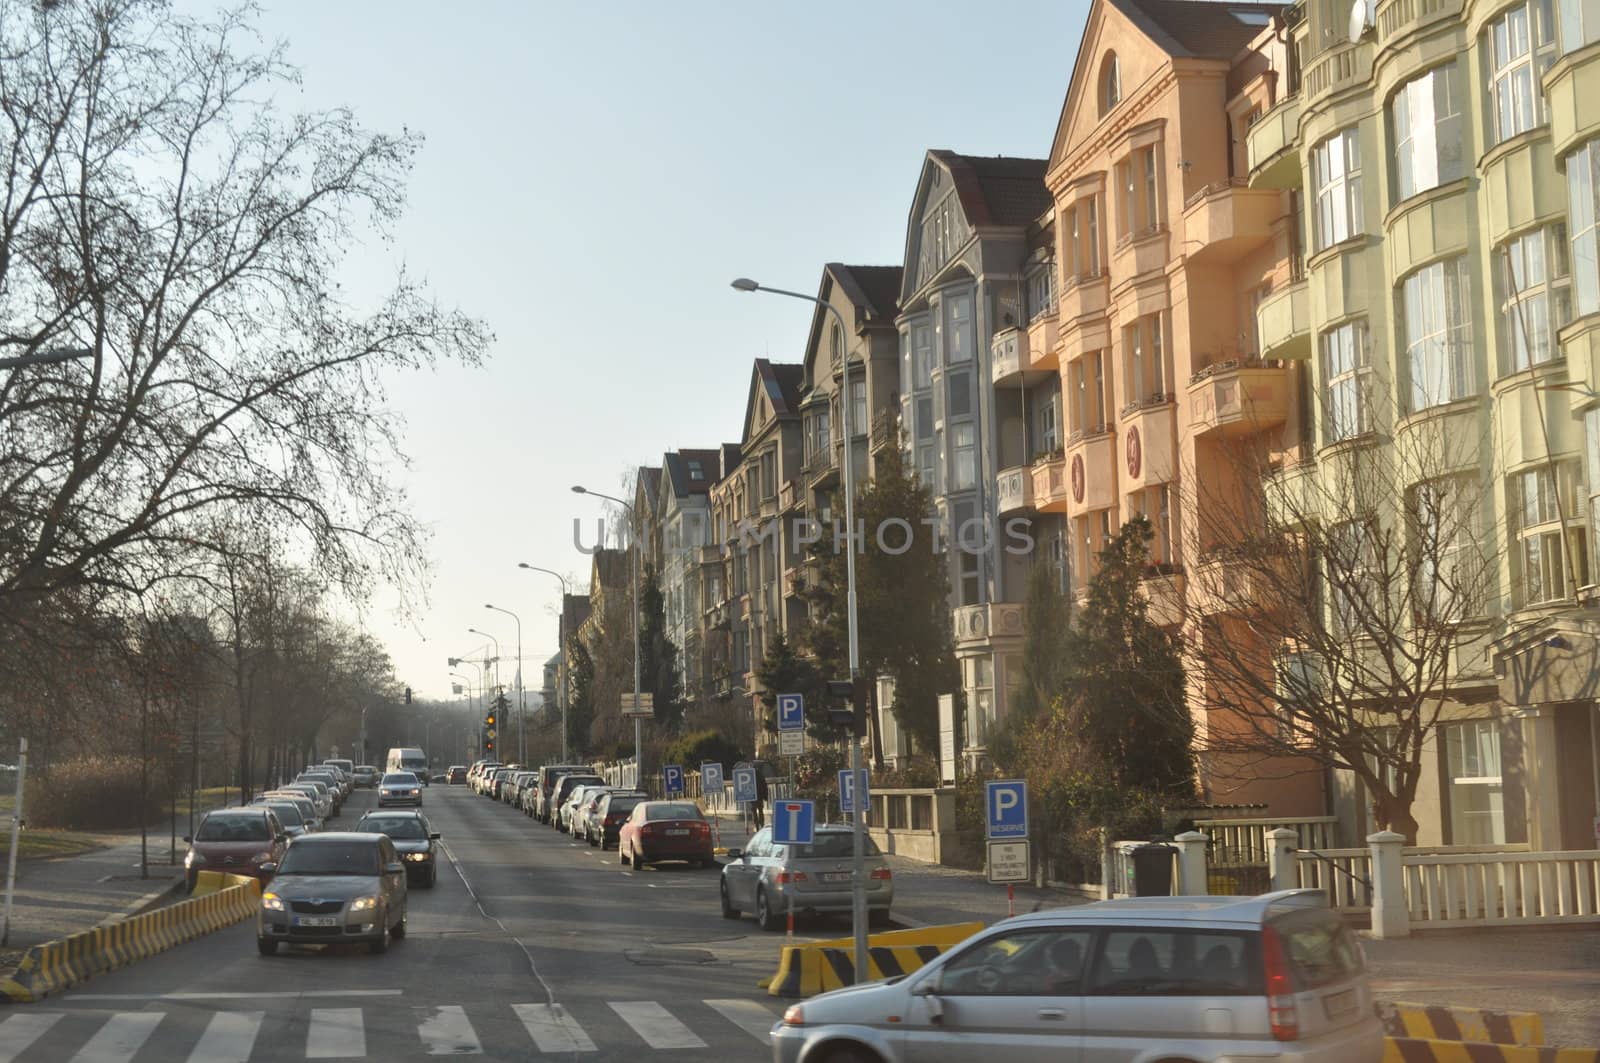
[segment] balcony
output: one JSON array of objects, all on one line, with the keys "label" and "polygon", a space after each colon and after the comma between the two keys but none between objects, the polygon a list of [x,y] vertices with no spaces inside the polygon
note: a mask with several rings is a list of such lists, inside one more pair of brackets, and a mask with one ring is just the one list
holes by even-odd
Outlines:
[{"label": "balcony", "polygon": [[1188,389],[1192,425],[1196,434],[1235,437],[1280,426],[1286,421],[1289,403],[1289,374],[1285,367],[1230,359],[1207,367],[1192,377]]},{"label": "balcony", "polygon": [[1066,451],[1066,463],[1070,492],[1065,510],[1071,517],[1114,506],[1117,498],[1117,477],[1114,434],[1107,428],[1100,425],[1095,431],[1076,435],[1069,441]]},{"label": "balcony", "polygon": [[992,383],[997,386],[1021,386],[1024,382],[1024,374],[1028,367],[1028,333],[1016,327],[1010,327],[995,332],[991,345]]},{"label": "balcony", "polygon": [[1099,269],[1068,278],[1065,287],[1060,296],[1058,320],[1069,326],[1086,317],[1104,317],[1109,299],[1109,281],[1105,272]]},{"label": "balcony", "polygon": [[1041,512],[1065,512],[1068,500],[1068,487],[1065,456],[1060,453],[1035,461],[1029,471],[1031,475],[1031,493],[1034,506]]},{"label": "balcony", "polygon": [[1303,279],[1272,294],[1262,301],[1257,313],[1257,331],[1263,357],[1274,359],[1304,359],[1312,357],[1309,295],[1307,282]]},{"label": "balcony", "polygon": [[807,579],[805,565],[789,566],[783,570],[783,593],[785,597],[794,597],[800,595],[807,588]]},{"label": "balcony", "polygon": [[1020,603],[991,603],[983,605],[959,606],[953,610],[953,622],[956,648],[975,649],[987,647],[996,639],[1021,639],[1024,634],[1024,606]]},{"label": "balcony", "polygon": [[1174,565],[1152,565],[1149,572],[1140,584],[1140,592],[1149,604],[1148,616],[1152,623],[1162,627],[1173,627],[1181,623],[1184,613],[1184,574]]},{"label": "balcony", "polygon": [[1201,615],[1238,614],[1251,612],[1265,606],[1287,587],[1294,587],[1297,581],[1289,580],[1289,558],[1247,556],[1230,547],[1215,547],[1203,554],[1193,571],[1189,584],[1190,602]]},{"label": "balcony", "polygon": [[1301,113],[1300,98],[1297,93],[1282,100],[1260,117],[1247,133],[1247,151],[1249,182],[1250,188],[1280,190],[1300,187],[1303,179],[1298,148],[1299,122]]},{"label": "balcony", "polygon": [[885,408],[878,411],[873,415],[871,427],[871,450],[876,452],[898,445],[900,441],[899,422],[899,410],[892,408]]},{"label": "balcony", "polygon": [[1034,485],[1032,471],[1030,467],[1012,467],[1001,471],[997,477],[997,489],[998,511],[1001,516],[1032,509],[1034,505]]},{"label": "balcony", "polygon": [[717,544],[699,546],[698,551],[698,563],[702,565],[720,565],[723,560],[723,548]]},{"label": "balcony", "polygon": [[1281,210],[1281,198],[1277,190],[1253,190],[1245,186],[1244,178],[1234,178],[1215,182],[1189,196],[1184,208],[1185,247],[1190,248],[1189,257],[1196,261],[1232,262],[1265,243],[1272,235],[1272,223]]},{"label": "balcony", "polygon": [[792,477],[785,480],[780,487],[778,510],[785,513],[790,512],[801,507],[805,500],[804,484],[800,477]]},{"label": "balcony", "polygon": [[1150,395],[1141,402],[1131,404],[1120,413],[1119,424],[1123,438],[1122,446],[1124,469],[1127,478],[1120,488],[1125,493],[1147,486],[1170,483],[1176,480],[1176,395],[1163,393]]},{"label": "balcony", "polygon": [[837,450],[831,445],[825,449],[815,452],[806,460],[803,471],[806,482],[812,487],[823,488],[830,486],[837,481],[839,471]]},{"label": "balcony", "polygon": [[1030,321],[1026,333],[1026,348],[1020,352],[1023,363],[1030,369],[1038,371],[1055,371],[1059,369],[1059,354],[1056,348],[1059,337],[1059,319],[1055,309],[1051,308],[1038,314]]},{"label": "balcony", "polygon": [[1118,238],[1113,253],[1114,273],[1123,281],[1148,273],[1164,270],[1170,260],[1170,235],[1166,224],[1157,224],[1136,233],[1124,233]]}]

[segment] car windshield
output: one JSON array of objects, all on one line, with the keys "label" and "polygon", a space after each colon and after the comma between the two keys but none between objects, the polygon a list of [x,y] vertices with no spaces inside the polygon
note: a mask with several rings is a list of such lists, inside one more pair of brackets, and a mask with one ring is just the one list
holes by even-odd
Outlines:
[{"label": "car windshield", "polygon": [[628,797],[620,798],[614,796],[606,806],[609,814],[630,812],[644,799],[636,797]]},{"label": "car windshield", "polygon": [[408,773],[389,773],[384,776],[382,781],[384,785],[412,785],[418,783],[418,779],[414,774]]},{"label": "car windshield", "polygon": [[289,847],[279,867],[279,875],[353,875],[376,876],[379,872],[379,849],[377,844],[365,844],[357,842],[305,844],[303,839]]},{"label": "car windshield", "polygon": [[270,840],[271,836],[266,819],[263,815],[237,816],[208,816],[202,823],[195,837],[197,841],[222,842],[249,842]]},{"label": "car windshield", "polygon": [[274,801],[267,803],[267,807],[271,809],[286,826],[304,826],[304,818],[299,807],[291,803]]},{"label": "car windshield", "polygon": [[651,804],[647,810],[646,816],[648,820],[703,819],[702,814],[696,805],[686,802],[663,802]]},{"label": "car windshield", "polygon": [[429,833],[419,819],[412,817],[371,817],[360,822],[357,827],[357,831],[383,833],[393,839],[408,840],[426,840]]},{"label": "car windshield", "polygon": [[[815,832],[812,844],[792,847],[792,856],[796,859],[834,859],[851,857],[853,853],[853,837],[851,833],[842,831]],[[870,856],[880,856],[881,851],[869,835],[864,840],[864,854]]]}]

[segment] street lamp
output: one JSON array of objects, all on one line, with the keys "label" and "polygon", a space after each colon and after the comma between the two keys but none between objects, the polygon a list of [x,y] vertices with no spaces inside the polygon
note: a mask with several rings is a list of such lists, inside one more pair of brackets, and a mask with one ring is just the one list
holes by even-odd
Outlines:
[{"label": "street lamp", "polygon": [[[843,474],[845,521],[847,599],[846,606],[849,678],[854,689],[858,679],[859,654],[853,506],[854,486],[854,446],[851,419],[850,370],[848,352],[841,352],[843,369],[842,420],[845,454]],[[856,978],[860,982],[868,968],[868,941],[864,859],[865,849],[865,820],[862,802],[858,800],[852,813],[853,854],[852,869],[852,913]],[[841,337],[848,336],[851,331],[841,312],[828,301],[805,293],[766,287],[747,277],[732,280],[732,288],[742,292],[765,292],[810,302],[828,311],[838,324]],[[862,762],[860,735],[852,734],[851,763],[852,779],[859,779]],[[857,696],[856,713],[865,712],[864,700]]]},{"label": "street lamp", "polygon": [[498,677],[498,666],[500,658],[500,650],[498,641],[496,637],[478,629],[468,627],[469,632],[489,639],[494,646],[493,669],[493,684],[496,688],[496,696],[497,700],[500,693],[500,685]]},{"label": "street lamp", "polygon": [[520,617],[512,611],[487,603],[484,608],[511,616],[516,623],[517,641],[518,722],[519,742],[519,762],[527,764],[525,725],[525,698],[524,693],[525,681],[522,670],[524,666],[522,658],[522,647]]},{"label": "street lamp", "polygon": [[4,358],[0,358],[0,369],[17,368],[34,365],[53,364],[93,356],[94,350],[85,348],[64,348]]},{"label": "street lamp", "polygon": [[[630,556],[633,590],[633,606],[632,613],[634,661],[634,726],[636,773],[635,783],[641,788],[644,784],[644,769],[642,749],[642,718],[638,715],[641,689],[640,626],[640,611],[638,557],[639,537],[635,528],[631,537],[633,541]],[[627,511],[631,522],[637,521],[633,506],[628,502],[610,495],[590,490],[580,485],[574,485],[571,489],[574,493],[589,495],[616,503]]]},{"label": "street lamp", "polygon": [[556,571],[520,562],[518,567],[525,570],[542,573],[553,576],[560,582],[563,596],[558,616],[559,662],[559,677],[560,687],[558,702],[561,714],[562,746],[561,760],[564,764],[569,760],[568,743],[568,686],[566,633],[564,629],[565,611],[565,599],[570,594],[568,582],[565,577]]}]

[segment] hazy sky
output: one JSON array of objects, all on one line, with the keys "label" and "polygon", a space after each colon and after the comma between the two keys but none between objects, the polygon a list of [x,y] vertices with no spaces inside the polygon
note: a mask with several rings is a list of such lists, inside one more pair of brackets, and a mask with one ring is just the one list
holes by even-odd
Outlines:
[{"label": "hazy sky", "polygon": [[530,686],[538,689],[541,663],[557,649],[556,580],[517,570],[518,560],[559,570],[584,586],[588,560],[572,546],[572,518],[583,517],[590,537],[599,504],[569,493],[574,482],[617,493],[625,469],[659,462],[662,451],[738,439],[753,357],[799,361],[810,316],[804,303],[729,289],[735,275],[814,292],[824,261],[893,265],[902,259],[906,218],[924,151],[937,146],[973,154],[1046,155],[1087,11],[1086,1],[997,3],[558,3],[265,0],[264,31],[288,40],[291,60],[304,69],[303,106],[350,105],[371,128],[420,130],[428,140],[410,181],[410,209],[392,244],[360,249],[350,267],[355,289],[383,283],[401,260],[429,279],[439,297],[485,319],[498,337],[487,366],[395,378],[389,399],[409,421],[407,485],[414,514],[431,529],[434,576],[425,606],[406,619],[386,594],[363,617],[366,627],[388,644],[401,680],[428,697],[449,694],[447,659],[486,645],[469,627],[497,634],[507,660],[516,652],[512,619],[483,609],[487,601],[520,613]]}]

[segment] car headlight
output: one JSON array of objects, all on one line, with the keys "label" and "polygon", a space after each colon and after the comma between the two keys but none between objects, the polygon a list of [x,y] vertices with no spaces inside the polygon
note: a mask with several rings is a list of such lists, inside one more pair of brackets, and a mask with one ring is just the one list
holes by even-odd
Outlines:
[{"label": "car headlight", "polygon": [[204,865],[206,862],[204,856],[194,850],[190,850],[186,855],[184,863],[186,868],[195,866]]},{"label": "car headlight", "polygon": [[284,900],[274,892],[269,892],[262,893],[262,904],[264,909],[276,911],[286,911]]},{"label": "car headlight", "polygon": [[427,852],[410,852],[403,855],[405,860],[413,862],[424,862],[428,857]]},{"label": "car headlight", "polygon": [[413,789],[409,791],[409,795],[416,796],[420,796],[420,789]]},{"label": "car headlight", "polygon": [[366,896],[354,899],[349,906],[349,910],[353,912],[371,910],[376,908],[379,902],[379,898],[375,896]]}]

